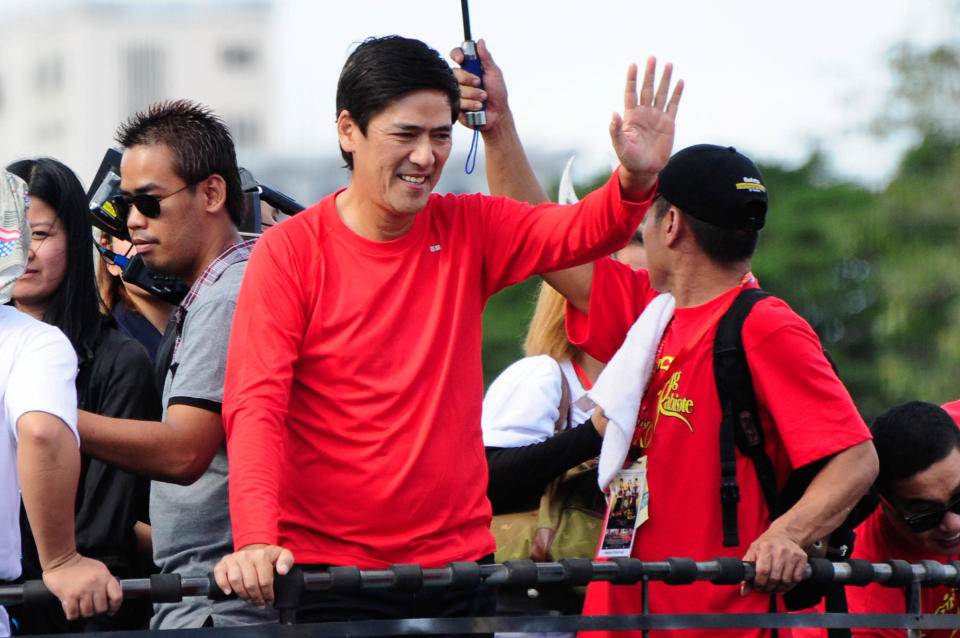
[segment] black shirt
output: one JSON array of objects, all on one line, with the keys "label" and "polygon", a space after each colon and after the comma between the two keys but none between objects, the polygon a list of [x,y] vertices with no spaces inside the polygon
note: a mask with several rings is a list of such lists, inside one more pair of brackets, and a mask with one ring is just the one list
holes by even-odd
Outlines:
[{"label": "black shirt", "polygon": [[602,440],[590,419],[577,427],[566,429],[539,443],[513,448],[485,448],[489,471],[488,494],[495,515],[536,509],[547,486],[550,482],[570,469],[600,454]]}]

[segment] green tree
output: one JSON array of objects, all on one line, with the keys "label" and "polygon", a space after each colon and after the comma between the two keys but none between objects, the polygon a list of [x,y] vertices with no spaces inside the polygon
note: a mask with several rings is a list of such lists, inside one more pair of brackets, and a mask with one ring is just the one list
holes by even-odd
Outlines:
[{"label": "green tree", "polygon": [[872,127],[877,134],[883,136],[906,130],[919,137],[934,135],[955,139],[960,136],[960,121],[956,116],[956,110],[960,100],[960,44],[957,40],[925,49],[906,43],[900,44],[892,50],[889,62],[894,81],[885,109],[874,119]]},{"label": "green tree", "polygon": [[[770,210],[753,265],[762,286],[781,297],[811,323],[836,364],[862,414],[868,421],[891,404],[915,398],[940,403],[960,397],[960,279],[957,275],[957,253],[960,246],[960,122],[954,114],[960,109],[960,42],[954,41],[923,50],[903,44],[892,51],[889,64],[895,80],[888,104],[872,123],[877,134],[908,134],[916,143],[904,156],[889,184],[878,192],[831,175],[825,155],[816,151],[797,169],[765,163],[762,167],[770,193]],[[488,381],[505,365],[520,356],[520,344],[529,319],[538,279],[504,292],[492,299],[485,315],[485,371]],[[610,177],[604,173],[576,190],[583,194]]]},{"label": "green tree", "polygon": [[[522,344],[525,338],[528,325],[533,313],[541,281],[540,277],[532,277],[493,296],[489,301],[483,315],[483,349],[482,353],[485,387],[506,367],[523,356]],[[597,175],[576,187],[577,193],[582,195],[600,187],[609,179],[610,173],[606,172]],[[557,192],[559,180],[548,186],[547,193],[554,197]]]},{"label": "green tree", "polygon": [[871,393],[877,382],[871,361],[876,347],[871,320],[880,305],[876,271],[873,264],[869,239],[861,230],[868,223],[877,197],[861,186],[832,178],[827,171],[825,157],[818,151],[796,170],[768,164],[761,167],[770,193],[770,208],[752,266],[762,286],[788,302],[817,332],[861,410],[873,412],[879,403]]},{"label": "green tree", "polygon": [[485,387],[508,365],[523,356],[522,345],[533,310],[541,281],[539,277],[532,277],[516,285],[507,288],[494,295],[488,302],[483,315],[483,346],[482,354]]},{"label": "green tree", "polygon": [[960,240],[960,139],[929,135],[905,156],[895,177],[881,197],[874,213],[875,223],[867,230],[875,247],[878,288],[883,292],[882,303],[874,323],[874,333],[878,345],[876,361],[880,389],[887,404],[908,399],[922,399],[939,403],[960,397],[960,282],[957,278],[957,252]]}]

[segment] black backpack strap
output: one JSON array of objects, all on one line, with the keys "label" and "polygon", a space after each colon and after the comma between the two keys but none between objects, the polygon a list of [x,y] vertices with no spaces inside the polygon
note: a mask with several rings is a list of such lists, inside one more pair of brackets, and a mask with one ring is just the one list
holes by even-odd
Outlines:
[{"label": "black backpack strap", "polygon": [[741,336],[743,324],[756,302],[771,295],[761,289],[749,288],[741,291],[728,310],[719,321],[713,349],[715,380],[722,413],[719,437],[721,469],[721,497],[724,547],[739,546],[739,536],[737,518],[737,504],[740,499],[736,466],[736,450],[738,449],[753,462],[771,517],[776,517],[778,495],[774,468],[764,449],[763,433],[760,426],[751,375],[746,359]]},{"label": "black backpack strap", "polygon": [[[784,487],[783,499],[778,492],[774,466],[764,449],[764,441],[752,379],[742,343],[743,324],[756,302],[771,295],[767,292],[755,288],[742,290],[729,309],[719,321],[714,346],[714,369],[717,391],[723,415],[719,435],[721,466],[721,490],[723,541],[725,547],[739,545],[737,514],[737,504],[740,499],[736,467],[736,451],[751,459],[772,520],[782,515],[789,503],[795,502],[827,461],[827,458],[795,470]],[[787,604],[788,610],[811,606],[825,597],[827,611],[846,611],[846,599],[843,585],[829,585],[798,607]],[[851,634],[850,629],[829,629],[829,638],[848,638]],[[853,535],[849,531],[842,541],[848,556],[853,542]],[[853,521],[853,516],[843,524],[850,530],[867,516],[861,515]],[[799,587],[790,593],[799,593]],[[770,605],[776,605],[774,596]]]}]

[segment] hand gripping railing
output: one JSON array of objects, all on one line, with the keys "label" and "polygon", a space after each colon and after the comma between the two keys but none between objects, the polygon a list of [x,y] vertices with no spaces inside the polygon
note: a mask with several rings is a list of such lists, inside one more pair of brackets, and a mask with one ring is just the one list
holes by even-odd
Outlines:
[{"label": "hand gripping railing", "polygon": [[[275,602],[282,624],[293,624],[303,591],[355,592],[379,588],[411,593],[426,588],[472,589],[482,585],[509,585],[525,587],[553,582],[575,586],[603,580],[615,585],[643,584],[641,614],[623,616],[414,619],[323,624],[314,626],[315,635],[342,635],[348,628],[351,635],[381,635],[385,633],[475,633],[495,631],[567,631],[605,629],[648,629],[778,627],[890,627],[912,630],[941,628],[960,629],[960,616],[937,616],[920,614],[920,588],[944,585],[960,588],[960,561],[908,563],[899,559],[877,563],[859,560],[839,562],[812,558],[804,568],[804,580],[821,583],[833,582],[856,587],[872,583],[907,589],[905,614],[649,614],[646,583],[655,580],[678,586],[698,581],[709,581],[718,585],[733,585],[754,579],[754,564],[730,557],[703,561],[675,557],[653,562],[622,558],[597,563],[586,559],[565,559],[558,562],[508,561],[501,564],[479,564],[472,562],[453,562],[445,567],[425,568],[415,564],[397,564],[385,569],[363,569],[348,566],[309,570],[296,567],[284,576],[276,575]],[[217,600],[227,599],[212,577],[188,577],[164,573],[147,579],[128,579],[120,581],[125,599],[148,599],[154,602],[180,602],[184,596],[202,596]],[[21,585],[0,585],[0,604],[44,605],[57,602],[41,581],[29,581]]]}]

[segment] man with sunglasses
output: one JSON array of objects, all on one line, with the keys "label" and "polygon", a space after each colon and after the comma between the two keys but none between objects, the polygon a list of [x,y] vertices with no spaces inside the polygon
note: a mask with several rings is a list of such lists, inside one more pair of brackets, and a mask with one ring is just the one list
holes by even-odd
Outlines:
[{"label": "man with sunglasses", "polygon": [[[960,429],[945,409],[929,403],[913,401],[890,408],[878,416],[871,427],[880,467],[875,486],[880,498],[880,507],[856,529],[857,535],[852,558],[881,562],[890,559],[900,559],[912,563],[924,560],[944,561],[960,559]],[[855,613],[906,613],[904,590],[874,583],[863,587],[846,587],[848,610]],[[922,589],[922,614],[960,614],[960,600],[955,589],[943,585]],[[854,636],[904,636],[903,630],[885,629],[853,629]],[[953,635],[953,630],[925,632],[928,637]]]},{"label": "man with sunglasses", "polygon": [[[79,427],[84,452],[153,479],[150,504],[154,560],[162,572],[204,577],[222,555],[232,550],[227,491],[227,464],[221,408],[228,341],[236,298],[253,242],[242,242],[237,229],[243,217],[245,205],[232,138],[221,120],[203,107],[184,100],[153,105],[121,126],[116,137],[125,149],[121,163],[121,194],[112,201],[119,218],[125,221],[135,247],[149,269],[180,277],[191,289],[174,312],[158,350],[157,369],[163,381],[163,422],[143,422],[108,418],[81,412]],[[190,598],[180,604],[157,605],[151,624],[156,629],[238,625],[271,620],[272,615],[238,601],[212,602],[202,598]]]}]

